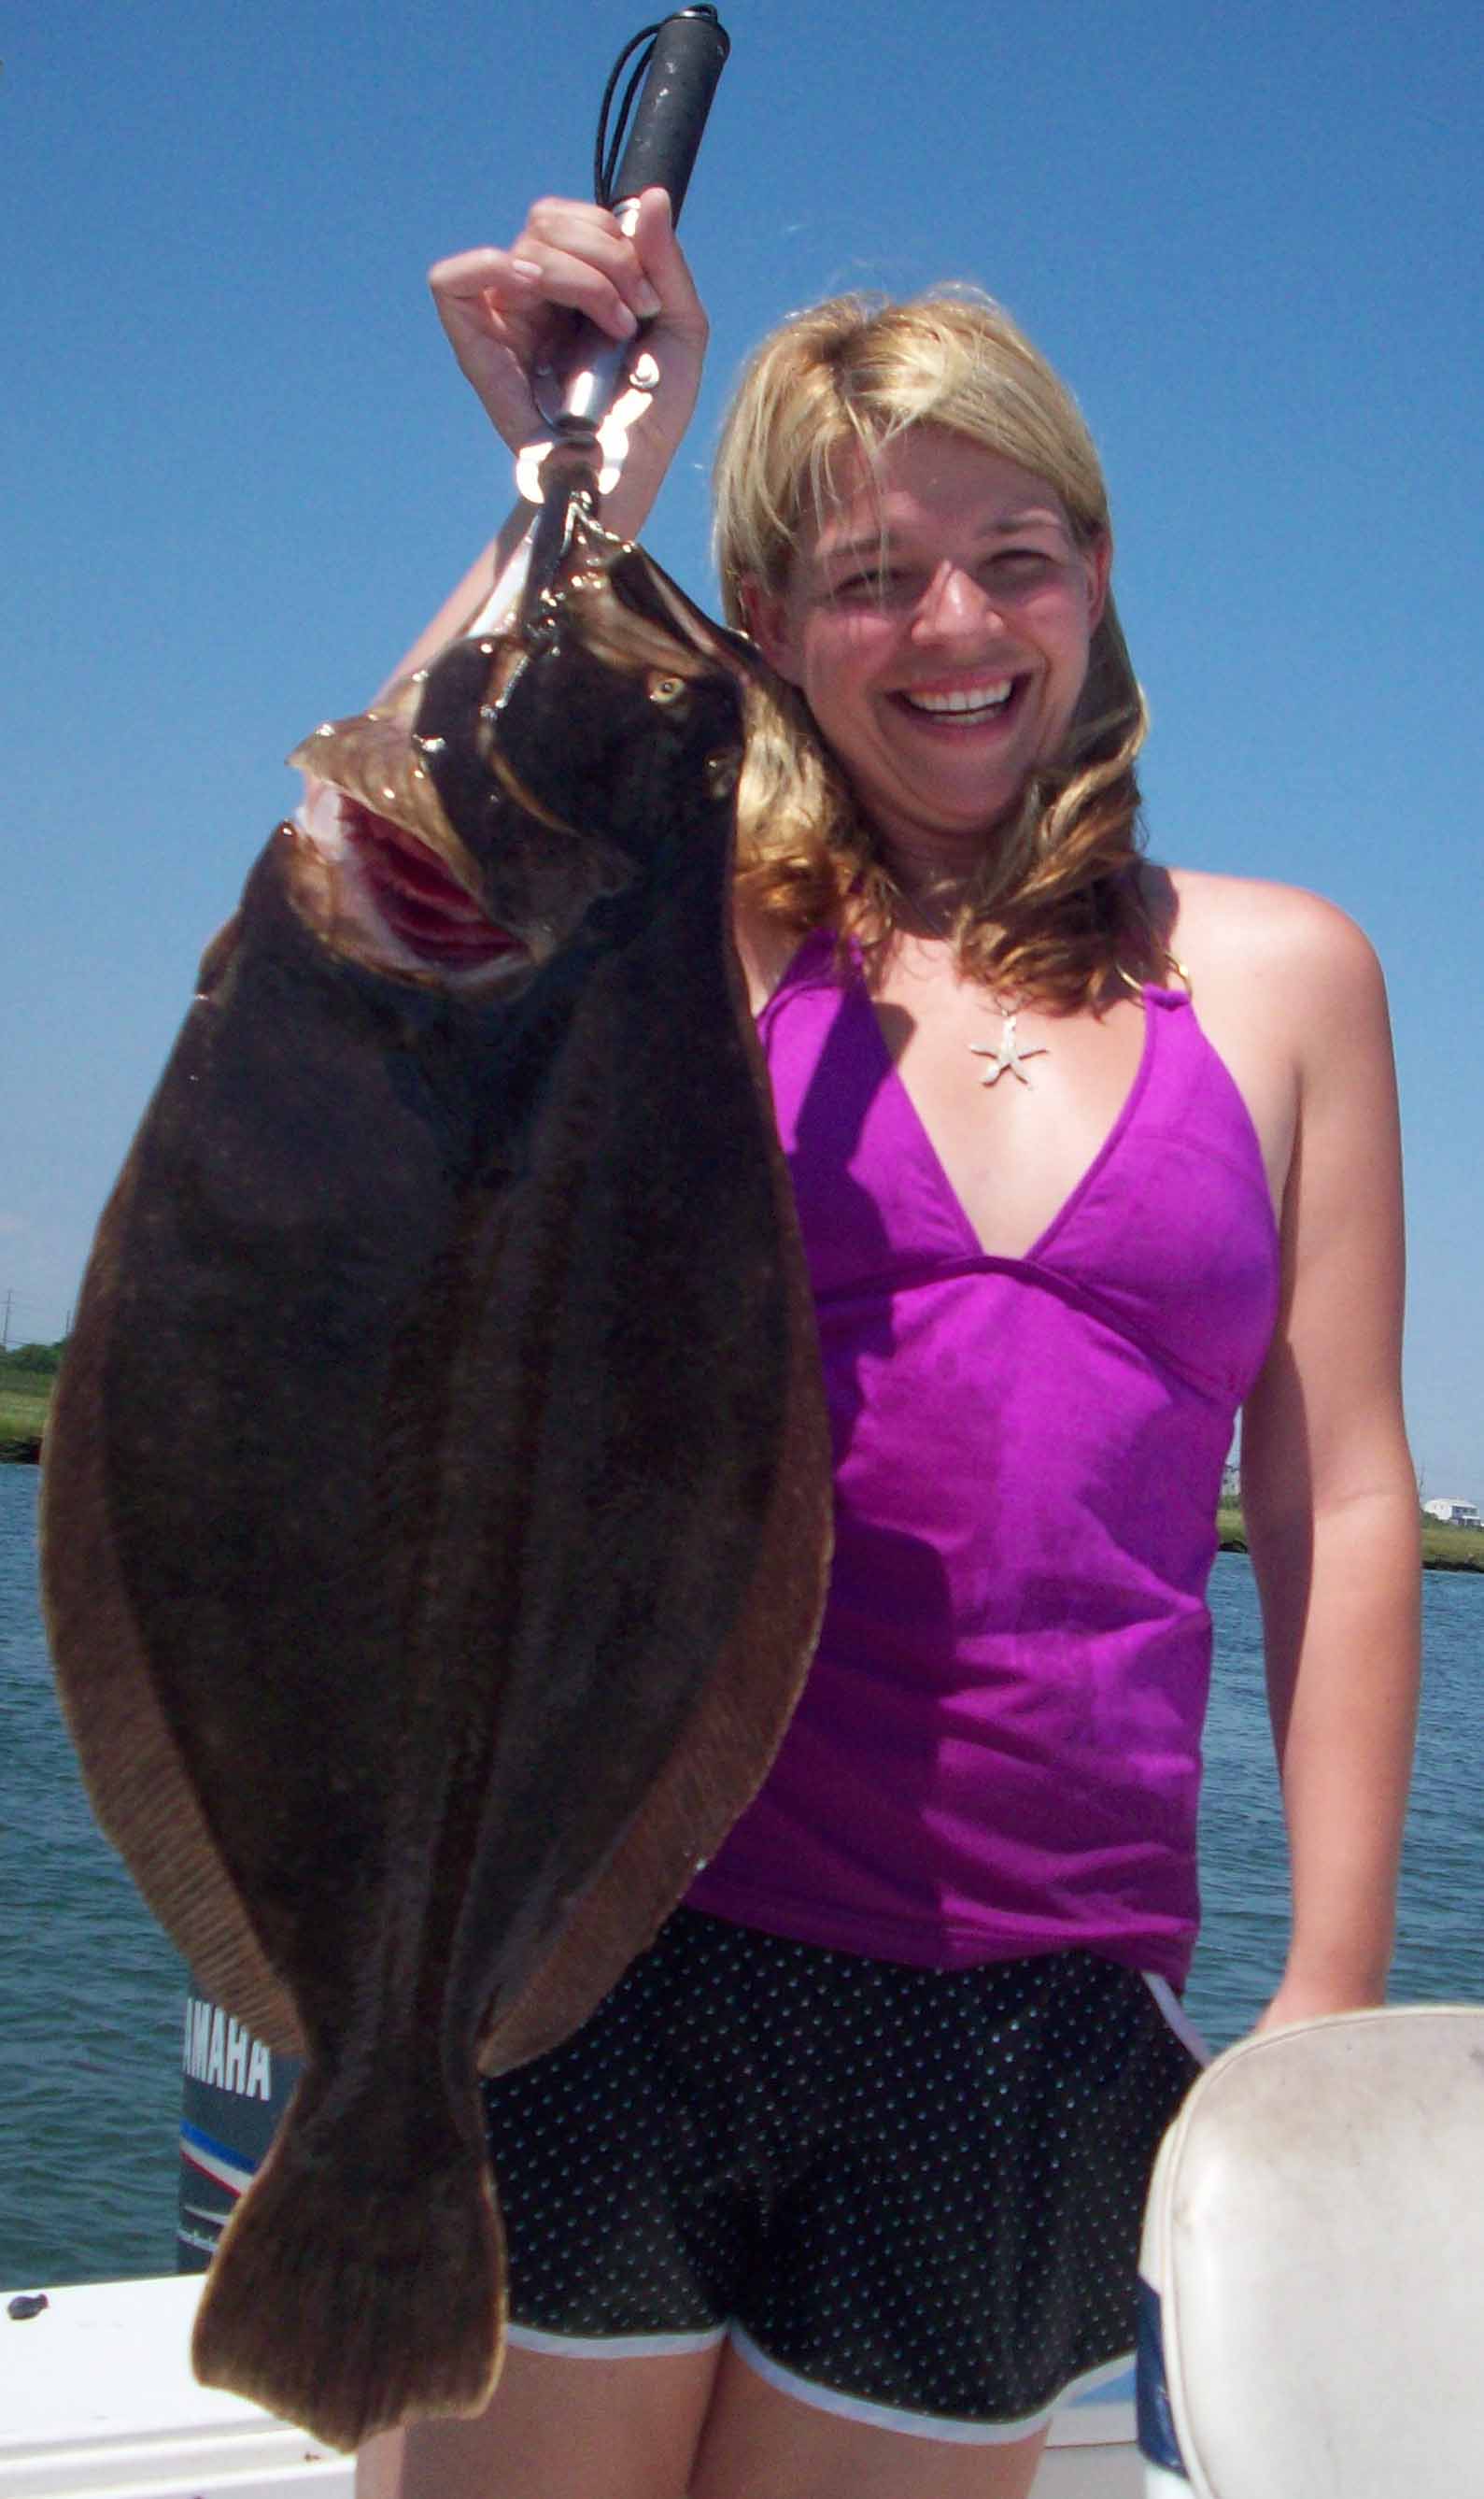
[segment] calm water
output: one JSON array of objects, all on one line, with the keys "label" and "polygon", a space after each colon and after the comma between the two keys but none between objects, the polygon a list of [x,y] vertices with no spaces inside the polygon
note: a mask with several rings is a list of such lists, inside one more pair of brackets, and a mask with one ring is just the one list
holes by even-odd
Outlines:
[{"label": "calm water", "polygon": [[[36,1469],[0,1465],[0,2287],[149,2275],[174,2267],[182,1970],[93,1825],[54,1700],[35,1598]],[[1264,1710],[1257,1605],[1246,1560],[1221,1556],[1212,1582],[1217,1671],[1209,1734],[1204,1840],[1206,1929],[1188,1998],[1196,2021],[1217,2047],[1248,2028],[1276,1980],[1286,1932],[1282,1834]],[[1406,1998],[1484,1998],[1484,1575],[1428,1574],[1425,1594],[1426,1692],[1417,1777],[1405,1857],[1395,1995]]]}]

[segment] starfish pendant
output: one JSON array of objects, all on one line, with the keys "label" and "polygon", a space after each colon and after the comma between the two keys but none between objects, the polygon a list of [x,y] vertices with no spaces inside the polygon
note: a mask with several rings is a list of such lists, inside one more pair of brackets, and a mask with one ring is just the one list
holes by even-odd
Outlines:
[{"label": "starfish pendant", "polygon": [[985,1087],[993,1087],[1006,1071],[1013,1073],[1023,1086],[1029,1083],[1022,1062],[1031,1055],[1047,1055],[1046,1046],[1034,1046],[1022,1050],[1016,1039],[1016,1012],[1004,1012],[1003,1027],[998,1045],[969,1045],[973,1054],[985,1056],[993,1061],[981,1080]]}]

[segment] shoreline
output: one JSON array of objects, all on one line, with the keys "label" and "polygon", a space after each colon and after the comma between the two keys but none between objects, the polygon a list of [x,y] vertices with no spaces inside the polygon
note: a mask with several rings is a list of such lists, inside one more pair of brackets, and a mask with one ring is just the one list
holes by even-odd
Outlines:
[{"label": "shoreline", "polygon": [[[1449,1527],[1437,1521],[1424,1520],[1421,1533],[1423,1570],[1484,1574],[1484,1530]],[[38,1421],[21,1421],[0,1414],[0,1464],[39,1465],[42,1454],[46,1407]],[[1223,1502],[1216,1512],[1217,1551],[1246,1554],[1249,1549],[1242,1511],[1239,1505]]]},{"label": "shoreline", "polygon": [[[1484,1530],[1448,1526],[1439,1521],[1424,1518],[1421,1531],[1422,1570],[1479,1574],[1484,1573]],[[1217,1509],[1217,1551],[1246,1554],[1249,1549],[1242,1513],[1238,1506],[1225,1502]]]}]

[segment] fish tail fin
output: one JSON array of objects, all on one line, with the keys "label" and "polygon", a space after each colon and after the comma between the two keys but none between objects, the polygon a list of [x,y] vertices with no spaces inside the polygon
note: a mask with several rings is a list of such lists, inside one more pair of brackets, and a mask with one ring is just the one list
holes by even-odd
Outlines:
[{"label": "fish tail fin", "polygon": [[368,2131],[365,2099],[352,2096],[334,2109],[312,2067],[303,2079],[276,2141],[229,2223],[209,2272],[193,2337],[192,2361],[201,2383],[228,2387],[340,2449],[354,2450],[376,2431],[425,2414],[477,2414],[492,2393],[502,2356],[505,2301],[503,2240],[473,2091],[464,2126],[453,2109],[433,2113],[425,2087],[414,2124],[390,2138],[392,2094],[377,2096],[378,2124]]}]

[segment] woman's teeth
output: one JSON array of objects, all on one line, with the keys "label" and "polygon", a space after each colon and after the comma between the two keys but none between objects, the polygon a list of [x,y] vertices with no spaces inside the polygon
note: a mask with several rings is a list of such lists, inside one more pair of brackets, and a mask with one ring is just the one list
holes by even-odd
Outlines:
[{"label": "woman's teeth", "polygon": [[1007,678],[971,689],[948,693],[902,690],[900,698],[912,709],[929,716],[969,720],[989,716],[1003,709],[1014,689],[1014,680]]}]

